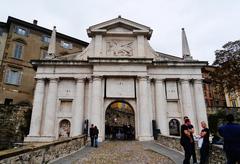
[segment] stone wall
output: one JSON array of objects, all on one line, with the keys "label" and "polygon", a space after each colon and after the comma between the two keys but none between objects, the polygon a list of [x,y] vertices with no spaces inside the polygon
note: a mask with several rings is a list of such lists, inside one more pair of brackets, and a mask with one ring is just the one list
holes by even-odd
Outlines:
[{"label": "stone wall", "polygon": [[11,148],[13,147],[15,143],[22,143],[25,136],[28,134],[30,125],[31,113],[31,107],[26,105],[0,105],[0,150]]},{"label": "stone wall", "polygon": [[49,143],[34,145],[27,145],[23,147],[19,148],[2,151],[0,151],[0,164],[7,163],[7,164],[16,163],[24,163],[22,164],[32,163],[36,164],[47,163],[53,160],[67,155],[78,150],[84,146],[86,145],[86,138],[85,134],[80,136],[66,139]]},{"label": "stone wall", "polygon": [[[181,145],[180,144],[180,137],[169,136],[159,135],[157,139],[157,142],[167,147],[181,152],[184,153],[184,151]],[[222,146],[215,145],[211,145],[210,150],[210,152],[209,163],[214,164],[225,164],[226,162],[226,160],[224,152]],[[196,144],[196,150],[198,160],[199,158],[199,150]]]}]

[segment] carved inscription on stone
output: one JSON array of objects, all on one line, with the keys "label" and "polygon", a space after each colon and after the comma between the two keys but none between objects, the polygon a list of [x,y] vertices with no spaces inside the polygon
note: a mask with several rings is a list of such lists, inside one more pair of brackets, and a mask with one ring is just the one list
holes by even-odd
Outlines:
[{"label": "carved inscription on stone", "polygon": [[133,46],[132,48],[133,42],[131,41],[115,40],[111,40],[113,41],[108,41],[107,44],[107,56],[132,56],[133,54]]}]

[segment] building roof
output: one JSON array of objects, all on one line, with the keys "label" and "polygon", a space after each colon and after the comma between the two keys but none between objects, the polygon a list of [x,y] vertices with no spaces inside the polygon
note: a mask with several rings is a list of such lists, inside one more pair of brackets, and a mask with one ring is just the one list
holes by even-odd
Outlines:
[{"label": "building roof", "polygon": [[[11,23],[13,23],[24,26],[25,27],[29,28],[33,30],[40,31],[49,35],[51,35],[52,30],[39,26],[36,24],[30,23],[13,17],[9,16],[7,21],[7,25],[10,26]],[[89,43],[86,42],[72,37],[61,33],[57,32],[57,39],[58,37],[64,39],[65,39],[69,41],[71,41],[75,43],[78,43],[84,46],[88,46]],[[3,23],[2,21],[1,23]]]}]

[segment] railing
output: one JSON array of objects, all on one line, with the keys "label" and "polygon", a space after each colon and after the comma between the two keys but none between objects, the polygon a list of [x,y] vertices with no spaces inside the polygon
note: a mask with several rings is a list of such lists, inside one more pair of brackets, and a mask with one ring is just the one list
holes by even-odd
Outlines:
[{"label": "railing", "polygon": [[[183,153],[184,152],[182,146],[180,144],[180,137],[170,136],[159,135],[157,139],[157,141],[158,143],[163,145],[167,147]],[[211,145],[209,160],[209,163],[217,163],[221,164],[226,162],[226,160],[224,152],[222,146],[216,145]],[[196,153],[199,160],[199,150],[196,144],[195,149],[196,147]]]},{"label": "railing", "polygon": [[19,148],[0,151],[0,163],[47,163],[55,159],[65,156],[69,155],[69,154],[78,150],[86,145],[87,139],[86,135],[82,135],[80,136],[64,139],[65,140],[55,141],[50,143],[40,144],[39,143],[34,145],[33,144],[29,144],[25,146]]}]

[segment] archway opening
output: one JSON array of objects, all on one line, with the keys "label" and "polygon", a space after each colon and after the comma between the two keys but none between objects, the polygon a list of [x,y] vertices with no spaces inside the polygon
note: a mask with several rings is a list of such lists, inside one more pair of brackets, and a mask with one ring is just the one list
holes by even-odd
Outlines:
[{"label": "archway opening", "polygon": [[135,116],[134,111],[132,107],[128,102],[124,101],[113,101],[107,108],[105,114],[105,139],[116,140],[134,140],[135,138]]},{"label": "archway opening", "polygon": [[65,119],[63,119],[59,124],[59,139],[63,138],[67,138],[70,137],[70,131],[71,125],[69,120]]},{"label": "archway opening", "polygon": [[171,119],[169,122],[169,127],[170,135],[179,136],[180,136],[180,122],[176,119]]}]

